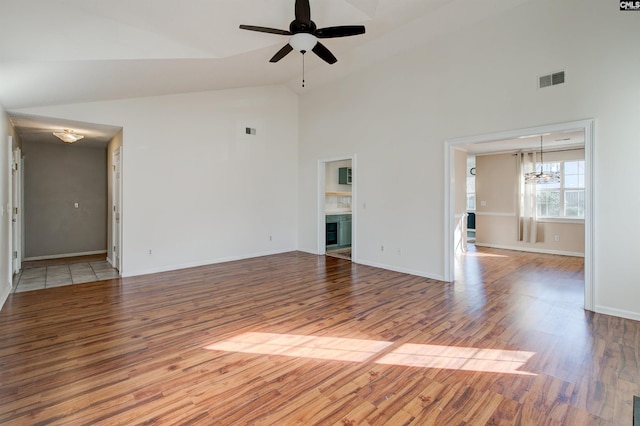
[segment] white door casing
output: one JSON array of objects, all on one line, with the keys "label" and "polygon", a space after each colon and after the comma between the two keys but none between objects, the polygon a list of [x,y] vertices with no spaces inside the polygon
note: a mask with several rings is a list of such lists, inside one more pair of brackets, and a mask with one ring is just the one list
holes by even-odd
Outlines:
[{"label": "white door casing", "polygon": [[113,158],[113,200],[112,223],[112,258],[112,266],[120,272],[121,236],[121,148],[119,147],[114,151]]},{"label": "white door casing", "polygon": [[586,119],[585,120],[555,124],[524,129],[460,138],[445,141],[445,151],[444,178],[445,182],[444,225],[444,277],[446,281],[453,281],[455,277],[455,253],[454,249],[455,221],[455,180],[454,153],[457,146],[501,140],[513,139],[527,135],[580,130],[584,132],[585,166],[585,217],[584,222],[585,230],[584,265],[584,309],[595,312],[594,258],[594,234],[593,230],[594,192],[594,169],[593,164],[595,119]]},{"label": "white door casing", "polygon": [[[320,256],[326,254],[326,234],[325,203],[326,181],[326,164],[337,161],[351,160],[352,176],[357,176],[356,154],[324,159],[318,160],[317,167],[317,204],[318,208],[317,215],[317,252]],[[357,248],[356,244],[357,240],[356,230],[357,210],[357,178],[352,181],[352,222],[351,233],[352,249],[351,258],[352,262],[357,263]]]},{"label": "white door casing", "polygon": [[12,152],[11,165],[12,178],[11,189],[11,207],[12,229],[12,273],[14,276],[19,273],[21,269],[22,253],[22,205],[21,201],[22,185],[22,178],[23,174],[21,164],[21,152],[18,147]]}]

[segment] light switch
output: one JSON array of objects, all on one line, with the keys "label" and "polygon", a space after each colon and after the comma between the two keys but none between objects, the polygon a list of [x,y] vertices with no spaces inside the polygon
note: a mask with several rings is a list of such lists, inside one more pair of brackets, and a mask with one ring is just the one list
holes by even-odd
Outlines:
[{"label": "light switch", "polygon": [[485,207],[487,205],[486,201],[481,201],[480,204],[480,206]]},{"label": "light switch", "polygon": [[76,202],[74,205],[74,206],[76,209],[79,208],[79,203]]}]

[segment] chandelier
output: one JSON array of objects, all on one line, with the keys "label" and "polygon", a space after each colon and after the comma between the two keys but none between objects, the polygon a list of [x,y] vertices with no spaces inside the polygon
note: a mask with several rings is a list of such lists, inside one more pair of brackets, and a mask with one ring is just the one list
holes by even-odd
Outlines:
[{"label": "chandelier", "polygon": [[[539,172],[534,171],[525,174],[525,183],[532,184],[539,184],[560,183],[560,172],[556,171],[543,171],[543,137],[541,134],[540,139],[540,168]],[[535,164],[534,167],[535,170]]]}]

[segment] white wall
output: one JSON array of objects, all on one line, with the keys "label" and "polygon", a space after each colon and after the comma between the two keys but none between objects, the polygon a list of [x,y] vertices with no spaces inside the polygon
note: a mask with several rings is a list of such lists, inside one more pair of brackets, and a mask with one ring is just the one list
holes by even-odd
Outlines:
[{"label": "white wall", "polygon": [[107,157],[105,148],[79,144],[50,143],[49,141],[24,141],[22,148],[24,159],[24,221],[25,261],[50,256],[75,256],[85,254],[105,252],[107,245]]},{"label": "white wall", "polygon": [[[640,320],[640,284],[640,265],[635,256],[635,242],[640,240],[640,228],[620,218],[633,218],[640,209],[640,198],[632,187],[640,150],[640,128],[636,123],[640,113],[640,55],[633,53],[633,40],[640,39],[637,14],[619,11],[616,3],[593,0],[543,0],[526,3],[431,44],[363,70],[343,80],[307,93],[300,101],[300,217],[299,247],[312,252],[317,245],[316,160],[350,152],[358,155],[358,261],[440,278],[444,274],[443,234],[444,140],[595,117],[595,247],[594,258],[595,302],[597,311]],[[538,91],[537,76],[565,69],[567,83]],[[402,256],[394,250],[379,251],[381,245],[402,248]]]},{"label": "white wall", "polygon": [[[297,227],[297,169],[298,105],[297,96],[288,89],[279,87],[253,88],[36,108],[21,110],[32,114],[123,126],[123,212],[122,216],[123,240],[122,275],[128,276],[286,251],[295,250]],[[257,128],[257,135],[245,135],[245,127]]]}]

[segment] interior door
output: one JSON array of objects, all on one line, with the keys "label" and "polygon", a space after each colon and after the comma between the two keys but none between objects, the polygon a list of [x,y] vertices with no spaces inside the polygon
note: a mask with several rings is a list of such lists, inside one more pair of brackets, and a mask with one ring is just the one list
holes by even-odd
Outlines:
[{"label": "interior door", "polygon": [[18,274],[21,270],[22,250],[22,243],[21,238],[22,236],[21,227],[22,207],[21,199],[22,189],[22,179],[21,156],[21,152],[18,148],[13,151],[12,166],[12,195],[11,199],[12,209],[11,213],[12,217],[12,271],[14,275]]},{"label": "interior door", "polygon": [[113,245],[112,249],[113,263],[113,267],[119,271],[120,271],[120,231],[121,221],[120,222],[121,211],[121,149],[117,148],[114,152],[113,157],[113,205],[112,228],[112,237]]}]

